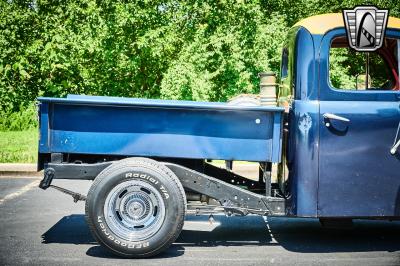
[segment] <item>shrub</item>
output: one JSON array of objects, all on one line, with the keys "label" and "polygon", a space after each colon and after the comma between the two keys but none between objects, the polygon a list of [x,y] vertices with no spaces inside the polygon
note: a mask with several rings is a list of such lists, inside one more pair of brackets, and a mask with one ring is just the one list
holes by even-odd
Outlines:
[{"label": "shrub", "polygon": [[37,109],[35,103],[31,103],[30,105],[26,106],[21,106],[20,110],[19,112],[5,111],[1,112],[0,117],[0,131],[19,131],[31,129],[38,127],[37,113]]}]

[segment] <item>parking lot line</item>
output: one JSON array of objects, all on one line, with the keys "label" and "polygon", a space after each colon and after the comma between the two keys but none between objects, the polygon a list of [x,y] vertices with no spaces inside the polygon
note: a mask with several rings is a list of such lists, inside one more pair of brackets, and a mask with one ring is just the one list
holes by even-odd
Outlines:
[{"label": "parking lot line", "polygon": [[11,200],[25,193],[33,188],[38,186],[40,181],[41,180],[36,180],[24,186],[15,192],[9,194],[4,197],[5,198],[0,199],[0,205],[9,200]]},{"label": "parking lot line", "polygon": [[276,239],[274,237],[273,233],[271,229],[268,221],[268,217],[267,216],[263,216],[263,220],[266,225],[268,233],[271,238],[270,244],[271,243],[278,243]]}]

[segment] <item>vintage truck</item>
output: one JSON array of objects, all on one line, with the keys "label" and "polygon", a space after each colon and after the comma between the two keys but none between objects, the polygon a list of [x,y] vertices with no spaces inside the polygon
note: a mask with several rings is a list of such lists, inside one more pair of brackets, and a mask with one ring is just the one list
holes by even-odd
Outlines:
[{"label": "vintage truck", "polygon": [[[327,14],[306,18],[292,27],[283,48],[276,106],[256,106],[219,103],[70,95],[65,98],[39,98],[40,132],[38,170],[44,170],[44,177],[40,184],[41,188],[53,187],[73,196],[75,201],[84,200],[87,222],[94,237],[99,243],[120,256],[136,258],[153,256],[165,250],[180,235],[186,213],[206,214],[223,213],[227,215],[255,215],[347,219],[359,218],[396,220],[400,218],[400,154],[397,149],[399,145],[400,99],[399,65],[400,51],[400,19],[389,17],[383,46],[375,52],[370,52],[366,63],[362,54],[349,49],[342,14]],[[94,180],[87,196],[52,185],[53,179]],[[344,82],[335,77],[339,63],[329,59],[334,52],[346,58],[351,67],[361,67],[360,76],[350,77]],[[246,161],[259,163],[259,179],[251,179],[233,172],[229,167],[233,161]],[[211,160],[229,161],[227,168],[212,166]],[[271,179],[272,166],[278,166],[277,180]],[[359,81],[363,74],[369,81],[365,84]]]}]

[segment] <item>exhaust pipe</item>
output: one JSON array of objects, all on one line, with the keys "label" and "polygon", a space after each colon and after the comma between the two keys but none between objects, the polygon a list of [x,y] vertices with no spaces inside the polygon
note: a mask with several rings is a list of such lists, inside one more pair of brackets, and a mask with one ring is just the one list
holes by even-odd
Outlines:
[{"label": "exhaust pipe", "polygon": [[271,72],[262,72],[258,74],[258,75],[260,79],[260,102],[262,106],[277,106],[276,87],[277,86],[276,81],[275,73]]}]

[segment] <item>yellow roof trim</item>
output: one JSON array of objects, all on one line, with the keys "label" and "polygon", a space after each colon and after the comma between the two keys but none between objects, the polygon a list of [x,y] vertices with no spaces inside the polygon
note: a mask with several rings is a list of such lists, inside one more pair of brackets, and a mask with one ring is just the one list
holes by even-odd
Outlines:
[{"label": "yellow roof trim", "polygon": [[[344,27],[343,17],[341,13],[329,13],[327,14],[317,15],[299,21],[293,26],[301,26],[307,29],[312,34],[324,34],[330,30],[335,28]],[[387,28],[400,29],[400,18],[390,17],[389,16]]]}]

